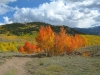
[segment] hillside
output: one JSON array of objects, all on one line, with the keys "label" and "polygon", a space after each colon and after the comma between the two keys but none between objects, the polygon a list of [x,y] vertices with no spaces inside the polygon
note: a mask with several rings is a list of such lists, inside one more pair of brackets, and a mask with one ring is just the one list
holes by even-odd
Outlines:
[{"label": "hillside", "polygon": [[[16,35],[20,36],[18,35],[31,34],[35,34],[33,33],[38,31],[40,26],[43,25],[45,26],[50,25],[53,30],[53,31],[58,32],[59,32],[61,26],[56,26],[45,23],[41,22],[32,22],[30,23],[22,23],[24,24],[20,23],[16,23],[3,25],[0,26],[0,34],[12,35]],[[66,32],[73,35],[77,33],[81,33],[79,32],[78,31],[68,27],[69,26],[64,26],[64,27],[66,30]]]},{"label": "hillside", "polygon": [[73,29],[80,31],[78,32],[82,32],[88,34],[96,35],[100,35],[100,26],[96,26],[98,27],[85,28],[75,28]]}]

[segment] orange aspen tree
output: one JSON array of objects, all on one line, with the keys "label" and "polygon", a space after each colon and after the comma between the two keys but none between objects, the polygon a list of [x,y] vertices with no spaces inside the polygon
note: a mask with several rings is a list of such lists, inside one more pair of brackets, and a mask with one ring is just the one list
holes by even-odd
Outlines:
[{"label": "orange aspen tree", "polygon": [[24,46],[24,48],[25,52],[30,53],[31,45],[27,40]]},{"label": "orange aspen tree", "polygon": [[68,54],[72,52],[74,48],[74,40],[73,36],[71,36],[67,35],[66,40],[66,53],[68,53]]},{"label": "orange aspen tree", "polygon": [[61,26],[59,34],[56,34],[55,37],[55,42],[54,51],[56,55],[60,55],[64,54],[66,45],[66,38],[67,34],[66,36],[66,31],[63,26],[62,28]]},{"label": "orange aspen tree", "polygon": [[41,50],[43,50],[47,53],[49,53],[47,54],[51,56],[52,55],[52,51],[51,51],[54,45],[54,33],[50,27],[51,26],[45,26],[47,27],[41,26],[38,33],[38,36],[36,37],[37,45],[40,49]]},{"label": "orange aspen tree", "polygon": [[82,41],[81,37],[77,34],[75,36],[75,41],[77,42],[78,48],[81,47],[83,42]]},{"label": "orange aspen tree", "polygon": [[20,45],[19,52],[24,53],[29,53],[27,54],[34,53],[35,53],[35,49],[36,49],[35,45],[33,43],[31,44],[27,41],[23,47],[21,46]]},{"label": "orange aspen tree", "polygon": [[19,51],[19,52],[24,53],[25,53],[23,46],[20,46]]},{"label": "orange aspen tree", "polygon": [[84,47],[86,44],[86,38],[81,36],[78,34],[76,34],[75,37],[76,43],[77,41],[78,49],[80,47]]},{"label": "orange aspen tree", "polygon": [[37,46],[38,50],[40,50],[40,52],[45,52],[50,56],[57,55],[61,55],[67,53],[71,53],[71,52],[76,50],[77,48],[85,46],[85,41],[86,39],[82,37],[79,36],[81,35],[76,34],[75,36],[66,34],[66,29],[65,31],[64,27],[62,27],[60,28],[60,32],[58,34],[53,32],[50,26],[45,26],[47,27],[41,26],[38,33],[37,38],[36,36]]},{"label": "orange aspen tree", "polygon": [[32,42],[31,47],[30,53],[31,51],[31,53],[35,53],[36,46],[35,48],[35,46]]},{"label": "orange aspen tree", "polygon": [[83,41],[82,47],[85,47],[87,43],[87,40],[85,36],[80,37],[82,38],[82,43]]},{"label": "orange aspen tree", "polygon": [[81,37],[81,36],[77,34],[74,36],[68,36],[66,39],[66,52],[69,53],[70,53],[77,50],[77,48],[82,47],[84,47],[86,43],[84,42],[86,41],[85,37]]}]

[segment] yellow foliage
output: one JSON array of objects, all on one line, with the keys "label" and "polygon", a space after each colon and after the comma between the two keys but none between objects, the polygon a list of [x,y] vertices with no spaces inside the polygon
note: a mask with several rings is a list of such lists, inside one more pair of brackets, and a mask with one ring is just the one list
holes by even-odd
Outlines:
[{"label": "yellow foliage", "polygon": [[8,50],[1,44],[0,45],[0,51],[4,51],[4,52]]},{"label": "yellow foliage", "polygon": [[81,35],[85,37],[86,37],[87,41],[86,44],[87,46],[96,45],[100,45],[100,36],[92,35]]},{"label": "yellow foliage", "polygon": [[0,44],[0,51],[2,52],[9,51],[18,52],[17,45],[15,43],[11,42],[3,42],[1,43]]},{"label": "yellow foliage", "polygon": [[89,52],[82,52],[82,56],[86,57],[90,56],[91,53]]}]

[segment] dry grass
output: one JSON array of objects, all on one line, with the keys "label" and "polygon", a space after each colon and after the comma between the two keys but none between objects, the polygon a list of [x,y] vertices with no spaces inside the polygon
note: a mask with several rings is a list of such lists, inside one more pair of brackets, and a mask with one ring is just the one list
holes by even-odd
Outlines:
[{"label": "dry grass", "polygon": [[[29,61],[26,65],[26,68],[30,74],[35,75],[100,75],[100,71],[99,73],[100,67],[100,61],[98,57],[88,57],[88,58],[76,55],[68,56],[67,54],[66,56],[60,57],[61,56],[55,57],[50,57],[46,58],[48,57],[42,58],[34,58],[30,63]],[[41,64],[42,62],[42,66]]]},{"label": "dry grass", "polygon": [[89,46],[81,48],[80,48],[76,51],[81,53],[84,52],[90,52],[90,56],[94,57],[95,56],[100,56],[100,45],[92,45],[94,46]]},{"label": "dry grass", "polygon": [[85,51],[90,51],[94,54],[93,56],[85,57],[78,55],[69,55],[63,56],[51,57],[47,57],[39,58],[33,54],[31,55],[26,54],[24,55],[20,53],[16,53],[12,52],[8,53],[9,52],[5,53],[0,53],[0,62],[1,66],[5,61],[3,60],[8,59],[12,57],[28,57],[30,58],[31,56],[32,60],[33,61],[29,61],[28,64],[27,62],[25,68],[28,72],[29,73],[32,75],[100,75],[100,57],[98,56],[97,55],[97,54],[100,55],[100,46],[90,46],[88,47],[82,48],[78,51],[82,52]]}]

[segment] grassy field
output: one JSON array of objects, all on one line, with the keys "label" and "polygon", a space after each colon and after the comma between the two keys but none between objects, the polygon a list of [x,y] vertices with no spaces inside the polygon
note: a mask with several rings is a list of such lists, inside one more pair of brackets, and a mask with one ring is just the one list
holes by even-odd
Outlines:
[{"label": "grassy field", "polygon": [[58,56],[59,57],[51,57],[39,58],[35,58],[31,61],[27,63],[25,68],[27,69],[30,74],[35,75],[100,75],[100,61],[99,57],[86,57],[88,58],[76,55],[67,55],[62,57]]},{"label": "grassy field", "polygon": [[[20,58],[23,57],[27,58],[31,58],[31,62],[30,60],[27,64],[26,62],[25,68],[28,72],[29,74],[34,75],[100,75],[100,45],[96,45],[95,43],[93,44],[91,43],[93,39],[92,40],[90,36],[90,40],[87,41],[90,41],[90,45],[95,45],[93,46],[89,46],[81,48],[80,48],[77,50],[76,51],[81,53],[87,51],[85,52],[90,51],[91,53],[91,55],[87,57],[85,57],[81,55],[76,55],[74,54],[62,56],[50,57],[45,57],[39,58],[38,55],[32,54],[22,54],[18,52],[5,52],[1,51],[0,54],[0,66],[4,64],[5,64],[7,58],[8,59],[12,59],[12,57],[16,57]],[[0,35],[0,43],[5,47],[6,45],[9,46],[8,44],[10,43],[15,44],[13,45],[17,48],[19,48],[20,44],[21,45],[23,46],[26,41],[30,41],[28,42],[36,44],[35,38],[37,34],[38,33],[34,32],[34,35],[30,35],[16,36],[12,36],[14,35],[10,36]],[[12,69],[8,70],[5,74],[6,75],[15,75],[16,71]],[[100,38],[100,37],[96,37],[99,39],[96,39],[92,42],[98,42]],[[92,38],[94,38],[93,36]]]},{"label": "grassy field", "polygon": [[[76,55],[74,54],[62,56],[49,57],[45,57],[39,58],[37,54],[37,56],[34,54],[22,54],[18,52],[4,52],[0,53],[0,65],[5,64],[6,60],[7,59],[11,59],[12,57],[16,57],[21,58],[21,57],[25,58],[23,57],[27,58],[31,58],[31,61],[27,62],[25,66],[26,71],[27,69],[28,74],[33,75],[100,75],[100,47],[99,45],[97,46],[90,46],[79,49],[78,51],[96,51],[93,53],[98,53],[98,55],[88,56],[90,57],[84,57],[80,55]],[[8,70],[5,74],[6,75],[15,75],[16,71],[13,69]]]},{"label": "grassy field", "polygon": [[12,69],[11,69],[4,74],[5,75],[16,75],[16,70]]}]

